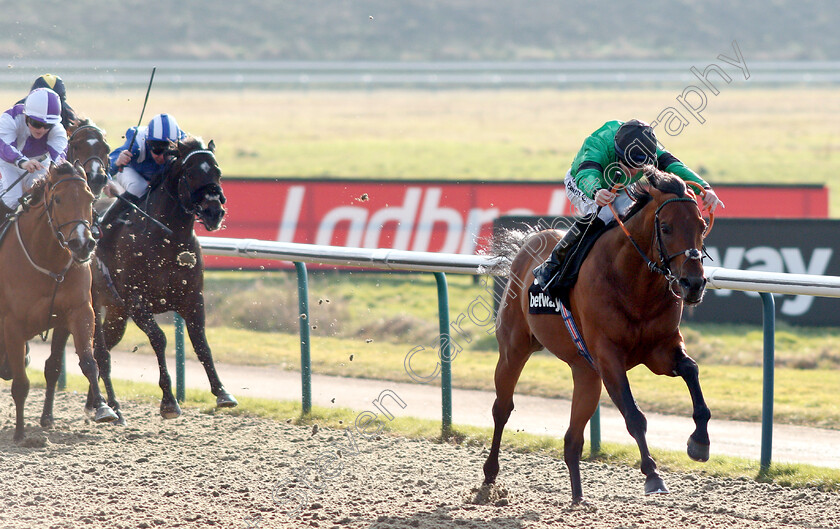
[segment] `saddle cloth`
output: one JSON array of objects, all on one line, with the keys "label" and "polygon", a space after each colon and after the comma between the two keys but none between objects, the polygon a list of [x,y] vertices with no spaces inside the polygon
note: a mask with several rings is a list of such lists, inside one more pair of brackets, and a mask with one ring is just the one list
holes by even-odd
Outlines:
[{"label": "saddle cloth", "polygon": [[588,230],[582,238],[576,245],[569,249],[560,268],[563,272],[560,276],[555,278],[544,292],[535,282],[529,289],[529,314],[560,314],[559,302],[569,308],[570,304],[569,297],[570,291],[575,284],[581,267],[586,257],[600,236],[615,225],[615,220],[597,230]]}]

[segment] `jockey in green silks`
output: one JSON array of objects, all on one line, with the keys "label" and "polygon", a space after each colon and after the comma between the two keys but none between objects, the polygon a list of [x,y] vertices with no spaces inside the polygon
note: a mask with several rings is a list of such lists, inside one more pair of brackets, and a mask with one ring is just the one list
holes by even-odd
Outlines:
[{"label": "jockey in green silks", "polygon": [[[649,165],[678,176],[687,182],[695,182],[704,188],[703,203],[712,213],[719,206],[724,206],[709,184],[658,143],[652,127],[644,122],[634,119],[626,122],[616,120],[607,122],[587,138],[573,161],[564,181],[567,195],[581,215],[553,250],[549,258],[534,270],[535,280],[544,291],[558,273],[568,249],[576,244],[588,230],[597,231],[614,218],[611,209],[603,207],[612,203],[620,216],[633,204],[624,187],[637,181],[643,176],[643,167]],[[617,192],[613,191],[615,184],[620,184],[621,190]]]}]

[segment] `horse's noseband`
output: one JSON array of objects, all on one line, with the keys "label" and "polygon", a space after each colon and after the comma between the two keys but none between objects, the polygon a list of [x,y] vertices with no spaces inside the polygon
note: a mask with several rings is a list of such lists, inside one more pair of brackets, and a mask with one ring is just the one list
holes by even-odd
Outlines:
[{"label": "horse's noseband", "polygon": [[77,176],[70,176],[62,179],[46,189],[46,191],[50,191],[50,197],[48,202],[45,200],[46,205],[45,210],[48,222],[52,229],[55,237],[62,247],[70,251],[68,242],[61,231],[65,226],[70,225],[74,226],[83,225],[89,230],[91,229],[91,223],[85,219],[76,219],[56,225],[53,219],[52,210],[54,203],[54,198],[52,191],[64,182],[73,181],[82,181],[87,188],[87,182],[84,178]]},{"label": "horse's noseband", "polygon": [[664,246],[659,215],[665,205],[675,202],[690,202],[699,208],[695,199],[687,197],[679,197],[666,200],[656,208],[654,220],[655,224],[655,235],[659,257],[659,265],[649,261],[648,266],[653,271],[661,274],[665,277],[669,284],[669,289],[676,297],[681,298],[675,291],[674,284],[680,279],[674,275],[670,268],[671,260],[679,255],[685,255],[687,260],[695,260],[702,261],[704,252],[697,248],[691,248],[673,253],[669,255]]},{"label": "horse's noseband", "polygon": [[[216,181],[208,183],[191,193],[187,179],[186,162],[193,156],[199,154],[208,154],[213,163],[213,166],[218,167],[213,151],[207,150],[196,150],[189,153],[179,162],[181,167],[180,174],[177,186],[179,198],[178,202],[185,213],[189,215],[198,216],[200,212],[199,207],[200,199],[207,194],[212,194],[218,196],[219,201],[222,205],[226,202],[226,198],[223,193],[220,185]],[[186,198],[187,204],[185,205],[185,200],[182,196]]]}]

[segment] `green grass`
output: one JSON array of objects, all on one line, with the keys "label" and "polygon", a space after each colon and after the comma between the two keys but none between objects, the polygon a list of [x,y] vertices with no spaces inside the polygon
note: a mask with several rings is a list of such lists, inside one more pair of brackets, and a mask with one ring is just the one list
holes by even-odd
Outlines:
[{"label": "green grass", "polygon": [[[684,452],[652,450],[652,454],[660,468],[671,472],[688,473],[731,478],[746,478],[793,488],[814,488],[825,491],[840,491],[840,470],[801,464],[772,464],[769,470],[760,469],[758,462],[742,458],[715,456],[707,463],[698,463],[690,460]],[[184,407],[199,407],[203,413],[222,413],[240,416],[256,416],[278,421],[290,421],[296,424],[317,424],[323,427],[342,429],[353,423],[360,412],[346,408],[326,408],[314,406],[310,414],[303,416],[300,403],[296,402],[251,398],[242,398],[237,408],[226,410],[216,409],[214,399],[209,392],[200,390],[187,390]],[[493,429],[455,425],[449,435],[442,437],[439,421],[402,417],[398,417],[384,424],[383,434],[425,439],[430,441],[489,447]],[[562,460],[563,440],[552,437],[507,430],[503,437],[503,450],[522,452],[539,452]],[[584,459],[639,468],[638,450],[636,446],[610,443],[602,443],[600,452],[593,455],[587,442],[584,451]],[[154,384],[114,380],[115,390],[122,400],[132,400],[156,406],[159,401],[160,389]],[[67,391],[87,392],[87,380],[79,375],[68,375]],[[30,369],[29,374],[34,387],[44,387],[42,373]]]},{"label": "green grass", "polygon": [[[405,369],[405,357],[418,346],[425,348],[411,357],[411,368],[422,377],[434,372],[438,359],[435,347],[438,339],[436,287],[431,274],[313,274],[311,278],[311,323],[319,322],[311,337],[311,358],[313,373],[398,381],[412,381]],[[208,338],[217,361],[253,365],[277,365],[290,370],[300,369],[297,303],[293,275],[284,273],[253,273],[213,272],[207,274],[207,292],[212,320],[231,322],[224,316],[226,300],[235,298],[234,309],[239,310],[243,293],[251,293],[248,316],[257,320],[241,322],[241,329],[223,325],[208,327]],[[781,326],[778,330],[775,381],[775,418],[776,422],[840,429],[840,403],[835,399],[840,383],[840,329]],[[759,326],[742,325],[696,324],[683,326],[689,353],[699,361],[702,387],[715,418],[760,421],[762,403],[762,332]],[[472,324],[468,319],[461,326],[467,339],[452,333],[457,347],[465,347],[453,361],[453,385],[460,388],[493,390],[493,374],[498,355],[491,327]],[[644,410],[690,416],[691,402],[683,380],[676,378],[655,376],[642,366],[629,373],[635,396]],[[573,392],[569,366],[542,351],[530,358],[517,387],[518,394],[570,398]],[[468,276],[450,276],[450,322],[456,319],[477,297],[489,295]],[[257,332],[250,329],[268,326],[262,320],[275,318],[277,301],[264,295],[270,289],[289,293],[284,302],[291,332]],[[152,354],[147,338],[132,324],[119,348]],[[334,328],[319,321],[326,306],[334,307],[328,315],[341,314],[342,325]],[[173,326],[165,326],[170,345],[174,339]],[[395,320],[392,307],[399,306],[402,314]],[[604,391],[601,402],[609,403]]]}]

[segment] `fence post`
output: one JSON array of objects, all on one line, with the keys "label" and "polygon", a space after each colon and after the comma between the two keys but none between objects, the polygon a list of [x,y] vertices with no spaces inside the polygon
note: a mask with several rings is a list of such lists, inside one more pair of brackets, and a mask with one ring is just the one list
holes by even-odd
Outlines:
[{"label": "fence post", "polygon": [[448,288],[445,274],[441,272],[435,272],[438,295],[440,342],[441,383],[442,401],[442,434],[445,438],[450,433],[452,424],[452,390],[451,367],[451,350],[449,328],[449,311]]},{"label": "fence post", "polygon": [[769,469],[771,463],[772,447],[774,392],[774,363],[775,323],[775,303],[772,293],[760,292],[763,304],[763,324],[764,344],[763,367],[763,390],[761,448],[760,467],[764,470]]},{"label": "fence post", "polygon": [[590,458],[600,452],[601,437],[600,420],[600,405],[598,405],[590,420]]},{"label": "fence post", "polygon": [[184,321],[180,315],[175,313],[174,317],[175,335],[175,350],[176,372],[176,400],[179,402],[185,402],[185,351],[184,328]]},{"label": "fence post", "polygon": [[305,263],[299,262],[294,263],[297,272],[298,288],[299,314],[299,328],[301,348],[301,371],[302,393],[302,413],[305,415],[311,413],[311,367],[310,344],[310,327],[308,303],[308,275]]},{"label": "fence post", "polygon": [[[58,378],[57,385],[57,389],[60,391],[64,391],[66,388],[66,349],[61,352],[61,365]],[[28,350],[29,346],[27,342],[27,353],[29,352]]]}]

